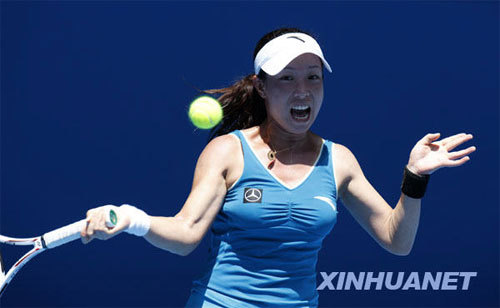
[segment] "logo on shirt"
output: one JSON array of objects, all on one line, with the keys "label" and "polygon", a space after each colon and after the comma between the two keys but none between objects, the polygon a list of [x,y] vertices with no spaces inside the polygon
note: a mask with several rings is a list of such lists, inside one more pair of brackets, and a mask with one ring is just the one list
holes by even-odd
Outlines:
[{"label": "logo on shirt", "polygon": [[261,203],[263,190],[262,189],[254,188],[245,188],[244,193],[244,198],[243,202],[246,203]]},{"label": "logo on shirt", "polygon": [[314,198],[325,202],[329,204],[333,209],[334,211],[338,211],[337,210],[336,206],[331,199],[326,197],[320,196],[315,196]]}]

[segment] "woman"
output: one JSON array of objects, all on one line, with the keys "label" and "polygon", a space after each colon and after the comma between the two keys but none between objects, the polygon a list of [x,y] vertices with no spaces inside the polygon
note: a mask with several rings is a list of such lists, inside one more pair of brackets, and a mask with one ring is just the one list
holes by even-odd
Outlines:
[{"label": "woman", "polygon": [[430,174],[440,168],[459,166],[470,159],[467,155],[475,151],[474,147],[450,153],[456,147],[473,137],[468,134],[459,134],[437,141],[439,134],[427,134],[413,147],[404,175],[401,198],[393,210],[366,179],[354,155],[344,146],[330,142],[311,132],[310,128],[319,113],[323,99],[323,70],[332,71],[317,42],[309,35],[299,29],[283,28],[265,35],[258,43],[254,53],[255,74],[249,75],[231,87],[207,92],[223,94],[219,99],[224,107],[225,118],[200,156],[197,164],[191,193],[180,212],[174,217],[152,217],[132,206],[114,207],[118,214],[119,223],[113,230],[105,227],[105,213],[111,206],[100,207],[87,212],[88,225],[82,232],[82,239],[86,244],[94,238],[107,239],[123,231],[143,237],[153,245],[180,255],[187,255],[199,244],[210,227],[213,235],[207,271],[195,284],[186,307],[316,307],[318,303],[315,266],[323,238],[330,232],[336,221],[338,197],[363,228],[383,247],[395,255],[407,255],[412,247],[418,225],[421,201]]}]

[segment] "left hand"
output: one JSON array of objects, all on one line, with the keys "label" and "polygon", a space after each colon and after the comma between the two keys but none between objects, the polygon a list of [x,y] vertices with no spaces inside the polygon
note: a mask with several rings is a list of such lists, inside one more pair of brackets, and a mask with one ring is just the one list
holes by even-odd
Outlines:
[{"label": "left hand", "polygon": [[458,167],[471,159],[466,155],[468,155],[477,149],[473,146],[472,146],[460,151],[450,152],[455,148],[465,142],[470,140],[474,137],[470,134],[461,133],[436,141],[440,137],[440,133],[433,134],[428,134],[420,140],[417,143],[411,151],[409,161],[407,166],[410,171],[418,175],[423,175],[430,174],[443,167]]}]

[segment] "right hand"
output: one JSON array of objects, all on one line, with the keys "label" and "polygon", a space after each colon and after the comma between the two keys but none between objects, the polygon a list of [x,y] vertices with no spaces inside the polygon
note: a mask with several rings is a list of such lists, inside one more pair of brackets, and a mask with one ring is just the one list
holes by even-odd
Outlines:
[{"label": "right hand", "polygon": [[[125,211],[116,206],[112,205],[106,205],[92,209],[87,212],[87,223],[84,228],[80,233],[82,242],[86,244],[93,240],[95,238],[102,240],[106,240],[112,238],[126,229],[127,229],[130,224],[130,218]],[[117,224],[112,228],[106,227],[106,218],[109,213],[110,208],[114,210],[117,216]]]}]

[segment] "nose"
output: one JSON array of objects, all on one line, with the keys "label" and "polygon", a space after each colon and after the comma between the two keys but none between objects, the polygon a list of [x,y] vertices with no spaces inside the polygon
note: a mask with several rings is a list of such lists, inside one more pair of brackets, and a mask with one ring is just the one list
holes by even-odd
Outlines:
[{"label": "nose", "polygon": [[294,97],[300,99],[305,99],[311,95],[310,90],[305,81],[298,81],[296,85],[296,88],[294,92]]},{"label": "nose", "polygon": [[310,95],[311,94],[307,91],[305,91],[301,92],[297,91],[294,93],[294,97],[298,99],[305,99],[309,97]]}]

